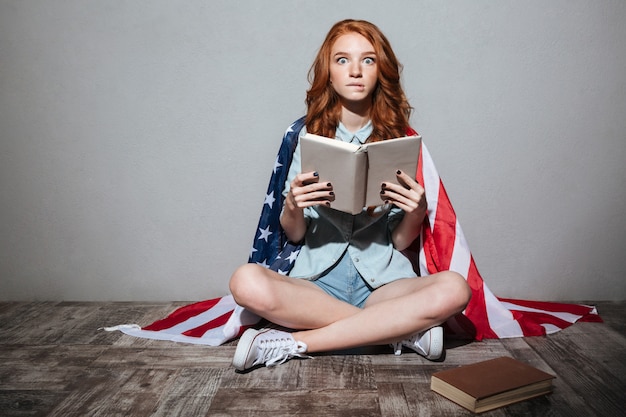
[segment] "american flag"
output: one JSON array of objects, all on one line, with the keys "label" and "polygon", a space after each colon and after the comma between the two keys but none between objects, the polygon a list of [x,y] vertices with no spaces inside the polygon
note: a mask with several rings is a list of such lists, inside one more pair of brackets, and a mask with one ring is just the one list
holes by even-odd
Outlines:
[{"label": "american flag", "polygon": [[[595,307],[586,305],[510,299],[496,297],[489,289],[479,273],[460,225],[428,150],[423,141],[416,176],[417,181],[424,186],[429,209],[427,216],[422,225],[420,236],[404,254],[413,262],[415,270],[422,276],[446,270],[456,271],[465,277],[472,290],[472,297],[465,310],[445,323],[447,335],[476,339],[538,336],[554,333],[578,321],[601,321]],[[238,337],[245,329],[258,323],[261,318],[237,305],[230,294],[222,297],[190,304],[179,308],[166,317],[144,327],[135,324],[107,327],[106,330],[119,330],[132,336],[216,346]],[[300,130],[304,125],[304,117],[291,124],[285,133],[274,165],[250,255],[249,261],[271,269],[281,274],[288,274],[301,247],[287,240],[280,226],[279,218],[284,199],[282,192]],[[416,134],[410,128],[407,134]]]}]

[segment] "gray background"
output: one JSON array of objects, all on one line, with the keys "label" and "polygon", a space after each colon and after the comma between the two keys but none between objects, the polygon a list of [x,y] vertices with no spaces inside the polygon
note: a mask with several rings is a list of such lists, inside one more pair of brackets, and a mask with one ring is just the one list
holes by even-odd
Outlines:
[{"label": "gray background", "polygon": [[412,125],[423,135],[445,183],[483,277],[497,296],[552,300],[592,299],[624,299],[626,295],[626,190],[626,24],[626,2],[602,0],[502,1],[184,1],[0,0],[0,300],[195,300],[225,295],[231,271],[247,260],[270,173],[284,129],[304,112],[305,73],[331,24],[346,17],[370,19],[387,34],[404,66],[403,83],[414,110]]}]

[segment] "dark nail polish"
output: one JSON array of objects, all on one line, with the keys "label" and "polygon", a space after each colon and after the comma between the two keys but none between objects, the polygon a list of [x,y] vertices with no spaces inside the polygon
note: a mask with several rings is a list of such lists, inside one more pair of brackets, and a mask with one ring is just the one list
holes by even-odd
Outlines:
[{"label": "dark nail polish", "polygon": [[318,172],[314,172],[313,175],[313,176],[318,177],[319,176]]},{"label": "dark nail polish", "polygon": [[396,173],[398,175],[400,175],[402,173],[401,170],[397,170]]},{"label": "dark nail polish", "polygon": [[329,183],[327,183],[327,187],[332,187],[332,185],[329,181]]},{"label": "dark nail polish", "polygon": [[330,190],[329,195],[334,196],[334,192],[332,190],[331,192]]}]

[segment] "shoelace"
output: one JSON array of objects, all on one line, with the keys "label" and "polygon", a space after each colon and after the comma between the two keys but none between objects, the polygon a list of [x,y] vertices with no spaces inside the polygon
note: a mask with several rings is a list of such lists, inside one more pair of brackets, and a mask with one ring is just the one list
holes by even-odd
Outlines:
[{"label": "shoelace", "polygon": [[267,367],[275,365],[282,364],[292,357],[309,358],[311,357],[302,353],[306,350],[306,346],[298,344],[298,343],[291,339],[282,338],[280,339],[271,339],[259,341],[258,347],[259,351],[257,357],[253,365],[264,363]]},{"label": "shoelace", "polygon": [[425,350],[419,343],[419,341],[424,334],[423,332],[415,334],[413,337],[392,344],[394,351],[394,355],[401,355],[402,350],[403,346],[407,346],[414,350],[416,347],[426,355],[429,354]]}]

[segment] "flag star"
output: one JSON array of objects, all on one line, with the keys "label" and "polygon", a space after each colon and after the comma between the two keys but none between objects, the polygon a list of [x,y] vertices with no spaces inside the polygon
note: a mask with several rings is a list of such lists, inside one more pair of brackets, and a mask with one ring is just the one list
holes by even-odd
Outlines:
[{"label": "flag star", "polygon": [[288,258],[286,259],[291,263],[293,263],[296,259],[300,251],[298,250],[291,252]]},{"label": "flag star", "polygon": [[274,192],[272,191],[271,193],[266,195],[264,203],[268,205],[270,209],[273,207],[273,203],[277,200],[274,197]]},{"label": "flag star", "polygon": [[273,234],[274,233],[269,230],[270,228],[269,224],[265,229],[263,229],[259,228],[260,235],[257,240],[261,240],[262,239],[268,242],[268,239],[271,234]]},{"label": "flag star", "polygon": [[282,165],[279,161],[279,156],[276,157],[278,158],[276,158],[273,170],[274,174],[276,173],[278,168],[281,167],[282,167]]},{"label": "flag star", "polygon": [[250,255],[248,256],[252,257],[254,253],[258,251],[255,247],[252,247],[250,253]]},{"label": "flag star", "polygon": [[288,271],[283,271],[281,270],[279,268],[277,272],[281,275],[287,275]]},{"label": "flag star", "polygon": [[257,262],[256,264],[264,267],[265,268],[269,268],[269,266],[266,261],[265,259],[263,262]]}]

